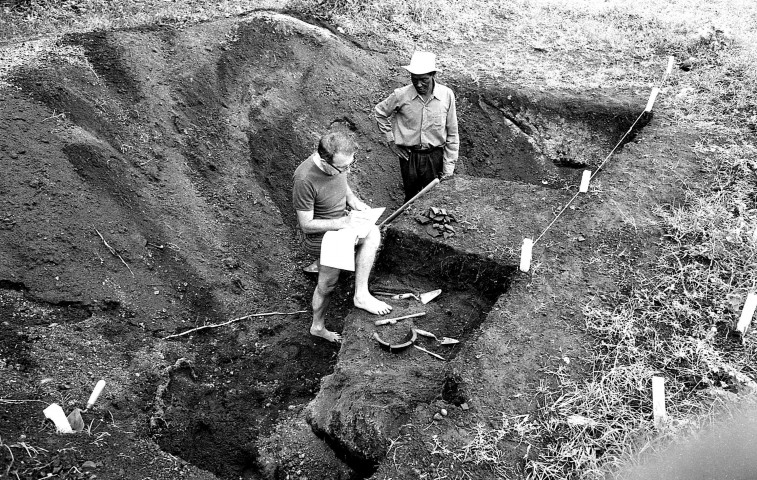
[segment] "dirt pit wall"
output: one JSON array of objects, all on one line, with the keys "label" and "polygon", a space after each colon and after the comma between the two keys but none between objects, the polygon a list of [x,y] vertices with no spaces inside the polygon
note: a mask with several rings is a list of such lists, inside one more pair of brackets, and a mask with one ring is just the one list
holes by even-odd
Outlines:
[{"label": "dirt pit wall", "polygon": [[[291,172],[314,148],[321,133],[336,128],[353,131],[364,150],[352,176],[355,191],[373,205],[398,206],[403,196],[397,165],[375,129],[372,106],[408,80],[396,57],[368,52],[324,29],[279,14],[261,13],[247,18],[181,28],[165,27],[73,35],[15,73],[15,89],[0,97],[2,136],[0,148],[9,169],[0,181],[6,212],[0,231],[0,286],[13,292],[2,308],[15,311],[31,300],[68,313],[33,320],[12,315],[10,328],[35,328],[28,349],[40,342],[51,323],[71,334],[71,344],[45,345],[63,357],[68,388],[83,396],[94,379],[122,372],[121,383],[106,400],[118,419],[182,458],[223,478],[274,478],[299,464],[274,453],[276,444],[296,455],[287,435],[318,452],[323,448],[305,435],[303,406],[320,390],[324,393],[307,409],[309,421],[347,463],[322,455],[312,475],[368,476],[384,458],[388,440],[409,419],[430,414],[432,402],[463,403],[444,363],[415,349],[400,357],[376,349],[370,338],[370,320],[349,307],[350,276],[345,275],[329,316],[331,327],[344,330],[347,340],[340,353],[308,336],[309,313],[281,315],[163,341],[164,336],[254,313],[307,311],[314,282],[299,270],[306,262],[298,247],[290,198]],[[458,90],[463,141],[459,171],[469,173],[439,187],[433,198],[443,207],[468,200],[455,193],[458,184],[491,191],[491,181],[472,176],[497,177],[498,194],[487,208],[460,220],[460,235],[446,240],[390,232],[376,274],[376,282],[415,289],[443,286],[446,295],[429,307],[428,319],[411,324],[464,340],[471,336],[510,281],[520,237],[505,227],[520,223],[517,219],[499,220],[515,203],[547,221],[561,194],[545,193],[543,179],[571,178],[575,166],[596,163],[597,155],[628,125],[627,107],[616,118],[588,101],[575,108],[566,100],[523,93],[513,86],[481,86],[451,76],[439,78]],[[75,347],[75,338],[84,327],[112,353],[107,359]],[[364,391],[353,375],[373,370],[379,385],[399,385],[392,400],[384,393]],[[446,349],[424,340],[426,348],[453,359],[465,345]],[[497,242],[471,243],[472,233],[490,238],[503,233]],[[568,139],[585,146],[559,155]],[[512,197],[508,180],[517,181],[512,188],[529,194]],[[596,123],[584,118],[587,111],[599,111]],[[363,409],[387,400],[378,413]],[[349,418],[364,420],[366,435]],[[408,300],[395,311],[418,307]],[[399,358],[402,375],[390,364]],[[333,375],[320,384],[336,363]]]}]

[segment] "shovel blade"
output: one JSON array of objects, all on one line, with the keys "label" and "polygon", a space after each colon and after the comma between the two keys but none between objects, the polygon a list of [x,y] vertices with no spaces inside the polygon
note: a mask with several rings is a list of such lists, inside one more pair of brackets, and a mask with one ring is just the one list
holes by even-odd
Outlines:
[{"label": "shovel blade", "polygon": [[420,300],[422,304],[426,304],[440,295],[442,291],[441,289],[431,291],[427,292],[420,295]]}]

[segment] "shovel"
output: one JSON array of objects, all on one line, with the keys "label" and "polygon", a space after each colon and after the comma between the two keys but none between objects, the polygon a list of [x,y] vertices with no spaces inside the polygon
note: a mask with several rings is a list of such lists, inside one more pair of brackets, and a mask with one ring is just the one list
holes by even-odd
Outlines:
[{"label": "shovel", "polygon": [[430,332],[423,330],[419,329],[415,329],[416,333],[425,337],[432,338],[440,343],[440,345],[451,345],[459,343],[459,340],[447,337],[443,337],[440,339],[434,334]]}]

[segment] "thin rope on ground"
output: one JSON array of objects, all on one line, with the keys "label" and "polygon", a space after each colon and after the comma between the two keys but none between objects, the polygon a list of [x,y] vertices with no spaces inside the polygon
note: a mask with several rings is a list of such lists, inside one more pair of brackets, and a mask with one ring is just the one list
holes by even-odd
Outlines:
[{"label": "thin rope on ground", "polygon": [[[616,151],[623,143],[630,133],[631,134],[636,125],[647,111],[646,107],[638,116],[627,131],[621,138],[592,174],[589,179],[592,180]],[[541,239],[554,224],[557,220],[580,194],[580,189],[556,215],[550,223],[534,241],[533,246]],[[669,56],[669,64],[662,77],[659,84],[658,91],[662,89],[667,80],[671,70],[670,67],[674,58]]]}]

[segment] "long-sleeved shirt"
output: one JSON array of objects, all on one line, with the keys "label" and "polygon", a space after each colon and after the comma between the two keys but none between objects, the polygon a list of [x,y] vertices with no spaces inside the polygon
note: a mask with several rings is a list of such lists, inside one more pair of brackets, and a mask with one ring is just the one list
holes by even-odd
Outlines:
[{"label": "long-sleeved shirt", "polygon": [[434,89],[429,101],[425,103],[412,84],[395,90],[384,100],[375,106],[374,112],[379,130],[385,134],[387,140],[401,146],[411,147],[420,146],[424,148],[444,146],[443,174],[449,175],[453,173],[459,150],[458,124],[454,92],[449,88],[434,81]]}]

